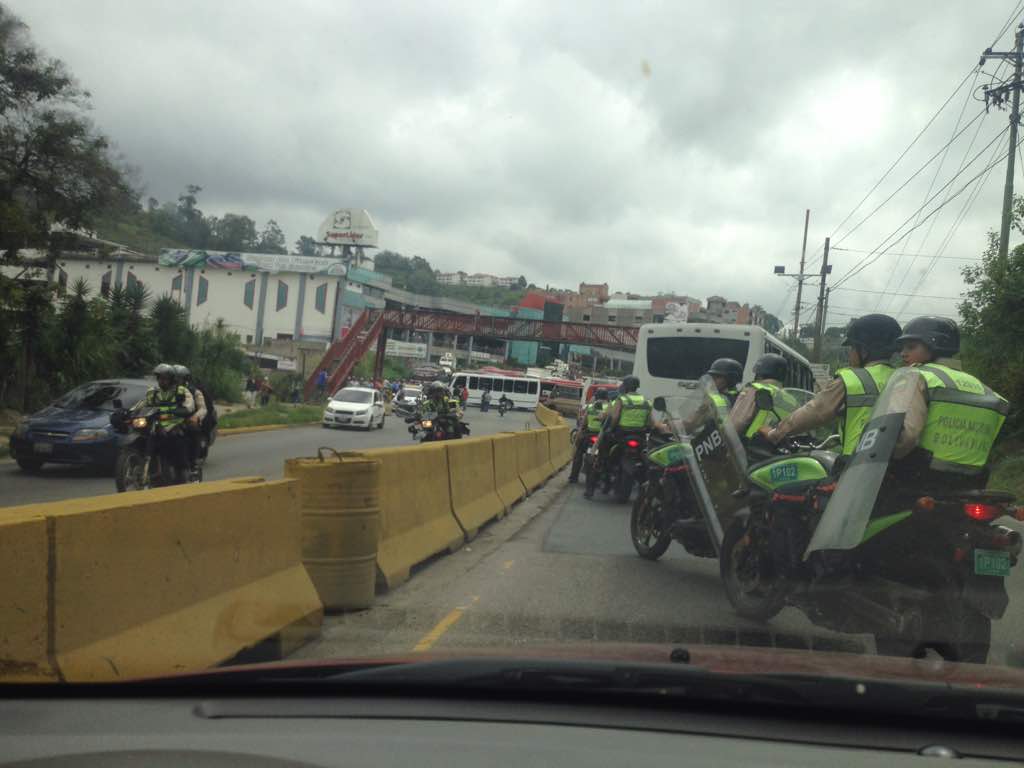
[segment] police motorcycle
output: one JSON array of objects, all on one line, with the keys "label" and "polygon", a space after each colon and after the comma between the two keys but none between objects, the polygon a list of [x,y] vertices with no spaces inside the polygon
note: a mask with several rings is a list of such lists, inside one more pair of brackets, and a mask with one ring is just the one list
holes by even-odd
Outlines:
[{"label": "police motorcycle", "polygon": [[409,425],[408,430],[413,439],[417,439],[422,443],[458,439],[470,435],[470,427],[462,418],[462,412],[459,408],[455,413],[444,415],[438,415],[430,412],[420,415],[414,415],[406,418],[405,422]]},{"label": "police motorcycle", "polygon": [[202,462],[198,463],[196,471],[190,479],[187,467],[176,468],[165,464],[159,450],[159,440],[168,439],[162,423],[173,417],[159,408],[140,403],[131,409],[125,409],[119,399],[113,402],[115,409],[110,418],[111,425],[118,434],[120,444],[115,463],[115,485],[118,492],[147,489],[202,481]]},{"label": "police motorcycle", "polygon": [[[772,618],[786,605],[798,608],[814,624],[840,633],[873,634],[880,655],[920,656],[929,648],[950,660],[984,663],[989,653],[992,621],[1003,617],[1009,602],[1004,581],[1023,548],[1020,534],[994,521],[1015,511],[1011,494],[978,489],[945,494],[885,481],[906,410],[907,393],[914,391],[916,368],[898,369],[874,406],[855,453],[836,482],[834,454],[799,438],[783,442],[778,455],[745,468],[743,482],[730,488],[710,481],[698,497],[718,537],[721,576],[730,604],[745,618],[763,621]],[[770,393],[759,393],[758,406],[770,408]]]},{"label": "police motorcycle", "polygon": [[604,463],[600,466],[598,448],[600,434],[589,435],[590,444],[586,450],[583,467],[586,480],[586,490],[591,496],[600,482],[603,494],[613,492],[617,502],[628,502],[635,484],[643,480],[644,470],[644,455],[647,443],[646,430],[633,432],[627,432],[619,439],[615,440],[608,449]]},{"label": "police motorcycle", "polygon": [[[645,460],[645,473],[632,509],[630,524],[631,541],[639,556],[653,560],[660,559],[674,540],[693,556],[716,558],[722,534],[717,518],[707,513],[714,505],[713,500],[700,504],[697,493],[718,492],[718,508],[724,513],[726,503],[734,503],[728,492],[741,483],[743,467],[743,448],[727,420],[727,409],[718,405],[711,395],[718,393],[712,380],[706,377],[688,387],[694,391],[679,396],[654,398],[653,409],[667,413],[665,421],[671,429],[670,436],[652,432]],[[682,425],[694,416],[699,408],[701,416],[689,434]],[[726,447],[726,439],[735,443],[731,450]]]}]

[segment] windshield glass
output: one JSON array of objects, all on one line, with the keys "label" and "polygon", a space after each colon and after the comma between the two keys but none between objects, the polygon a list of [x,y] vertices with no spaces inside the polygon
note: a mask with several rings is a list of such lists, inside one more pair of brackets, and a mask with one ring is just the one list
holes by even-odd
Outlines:
[{"label": "windshield glass", "polygon": [[116,382],[93,382],[74,389],[55,401],[52,405],[63,409],[104,410],[111,411],[115,409],[113,400],[121,400],[123,407],[130,408],[145,397],[147,389],[146,384],[135,384]]},{"label": "windshield glass", "polygon": [[[448,653],[669,660],[674,647],[737,654],[720,668],[925,678],[944,681],[933,660],[987,669],[981,684],[1016,685],[1024,654],[1024,160],[1017,101],[1024,82],[1024,1],[789,3],[415,3],[262,3],[0,0],[0,585],[0,679],[102,680],[230,667],[274,650],[287,662]],[[145,401],[146,383],[167,365],[180,383],[142,420],[111,412]]]},{"label": "windshield glass", "polygon": [[372,393],[364,391],[344,389],[335,394],[333,400],[342,402],[362,404],[371,403],[373,398]]}]

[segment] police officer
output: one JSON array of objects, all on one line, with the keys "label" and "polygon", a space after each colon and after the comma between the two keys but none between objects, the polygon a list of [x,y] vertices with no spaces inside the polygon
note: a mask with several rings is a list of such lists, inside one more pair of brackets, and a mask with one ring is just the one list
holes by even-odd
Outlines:
[{"label": "police officer", "polygon": [[801,433],[830,424],[838,419],[839,432],[842,439],[840,454],[844,463],[854,453],[875,402],[894,372],[891,362],[901,331],[899,323],[893,318],[884,314],[870,314],[850,321],[843,344],[847,349],[849,367],[840,369],[833,380],[813,398],[768,432],[765,437],[773,444],[777,444],[789,434]]},{"label": "police officer", "polygon": [[146,405],[159,409],[162,433],[159,437],[155,434],[151,435],[147,450],[151,455],[158,452],[167,467],[173,468],[179,477],[184,477],[187,464],[187,450],[183,431],[185,419],[195,412],[195,401],[187,388],[177,382],[174,366],[159,363],[153,370],[158,386],[149,388],[145,400]]},{"label": "police officer", "polygon": [[[712,404],[720,410],[727,412],[732,408],[738,396],[737,387],[743,376],[743,365],[732,358],[720,358],[715,360],[706,372],[713,379],[717,392],[711,395]],[[708,407],[706,403],[702,403],[695,413],[683,422],[683,427],[686,432],[691,432],[712,417]]]},{"label": "police officer", "polygon": [[951,358],[959,351],[959,331],[955,322],[947,318],[927,316],[917,318],[907,323],[897,341],[905,362],[918,368],[922,375],[917,381],[916,390],[910,395],[902,429],[893,453],[892,474],[903,481],[921,485],[930,490],[951,491],[984,487],[987,481],[990,452],[1008,412],[1008,402],[975,377],[961,370],[959,362]]},{"label": "police officer", "polygon": [[[656,429],[665,433],[670,433],[670,428],[655,419],[651,402],[637,391],[640,383],[638,377],[630,375],[623,379],[619,388],[620,393],[606,413],[598,442],[598,465],[602,467],[612,443],[620,439],[625,432],[645,432],[649,429]],[[583,496],[590,498],[586,491]]]},{"label": "police officer", "polygon": [[577,483],[585,452],[590,444],[590,436],[600,433],[604,418],[608,407],[609,399],[607,390],[599,389],[594,393],[593,401],[583,410],[579,419],[573,460],[568,482]]},{"label": "police officer", "polygon": [[456,398],[450,395],[447,388],[439,381],[434,381],[426,387],[426,398],[421,405],[421,416],[429,415],[444,428],[446,434],[452,435],[457,427],[460,403]]},{"label": "police officer", "polygon": [[[770,426],[787,417],[798,407],[794,398],[783,390],[788,368],[787,360],[779,354],[767,353],[759,358],[754,367],[754,381],[744,388],[737,398],[730,414],[731,422],[745,444],[749,443],[759,432],[762,427]],[[759,408],[756,403],[756,394],[758,390],[764,390],[773,396],[773,412]]]}]

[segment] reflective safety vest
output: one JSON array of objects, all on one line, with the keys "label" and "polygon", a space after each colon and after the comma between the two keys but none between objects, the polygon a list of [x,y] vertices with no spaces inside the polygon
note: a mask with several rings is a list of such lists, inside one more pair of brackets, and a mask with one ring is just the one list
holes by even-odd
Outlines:
[{"label": "reflective safety vest", "polygon": [[160,414],[159,422],[164,430],[169,430],[183,423],[184,418],[173,414],[179,406],[179,402],[187,393],[187,389],[181,384],[169,390],[163,390],[156,387],[150,389],[147,393],[146,404],[157,408]]},{"label": "reflective safety vest", "polygon": [[617,399],[622,403],[619,417],[618,426],[623,429],[640,429],[646,427],[652,406],[643,395],[632,393],[622,395]]},{"label": "reflective safety vest", "polygon": [[709,396],[719,410],[725,409],[726,413],[732,407],[739,393],[734,389],[729,389],[724,392],[717,392]]},{"label": "reflective safety vest", "polygon": [[928,386],[927,395],[929,403],[926,423],[919,446],[931,453],[931,470],[976,474],[986,466],[993,445],[1009,410],[1007,401],[970,374],[937,364],[926,364],[918,367]]},{"label": "reflective safety vest", "polygon": [[[762,426],[773,426],[783,419],[787,418],[798,406],[797,401],[780,387],[762,381],[760,382],[752,382],[749,386],[755,389],[764,389],[771,393],[773,398],[774,413],[759,408],[743,436],[749,440],[755,435]],[[778,418],[774,415],[778,413]]]},{"label": "reflective safety vest", "polygon": [[607,402],[601,401],[597,401],[587,405],[586,416],[586,430],[592,432],[597,432],[601,430],[603,421],[602,417],[608,407]]},{"label": "reflective safety vest", "polygon": [[837,376],[842,379],[846,391],[844,415],[840,418],[839,429],[842,440],[841,456],[849,456],[855,452],[864,428],[869,420],[870,414],[880,393],[885,387],[894,372],[893,368],[884,362],[863,368],[845,368],[838,371]]}]

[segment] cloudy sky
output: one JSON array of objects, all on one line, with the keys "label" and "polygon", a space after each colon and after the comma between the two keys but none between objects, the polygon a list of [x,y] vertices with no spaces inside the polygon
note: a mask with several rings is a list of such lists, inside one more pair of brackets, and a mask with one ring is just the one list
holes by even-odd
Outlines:
[{"label": "cloudy sky", "polygon": [[[998,227],[1004,166],[980,177],[932,217],[919,222],[914,213],[931,196],[922,217],[951,197],[1006,151],[1006,112],[985,112],[975,92],[998,68],[992,62],[975,78],[977,59],[1024,2],[872,0],[848,3],[739,1],[616,2],[193,2],[5,0],[47,52],[65,60],[93,96],[94,118],[127,159],[141,167],[148,194],[170,200],[189,182],[202,185],[201,206],[207,213],[239,212],[280,222],[290,241],[315,229],[337,207],[366,207],[380,228],[380,246],[428,258],[436,268],[525,275],[534,283],[570,287],[583,280],[637,292],[675,291],[703,298],[716,292],[791,318],[794,280],[772,276],[775,263],[797,270],[805,209],[812,209],[807,261],[814,262],[826,235],[843,251],[833,250],[833,319],[878,308],[906,315],[956,312],[952,297],[962,291],[959,269],[982,252],[987,229]],[[839,226],[948,98],[949,103],[875,193]],[[839,283],[873,248],[894,246],[855,277]],[[845,234],[918,170],[907,186],[853,232]],[[906,221],[921,225],[904,239],[886,239]],[[1012,25],[995,49],[1012,46]]]}]

